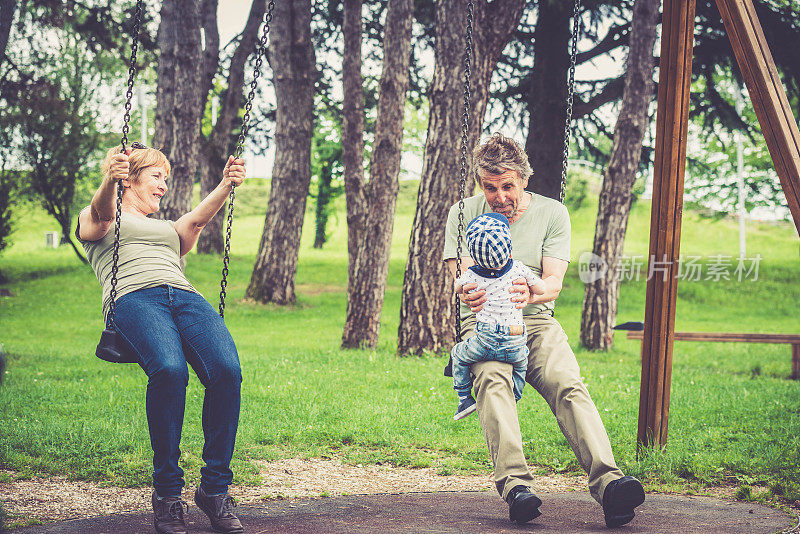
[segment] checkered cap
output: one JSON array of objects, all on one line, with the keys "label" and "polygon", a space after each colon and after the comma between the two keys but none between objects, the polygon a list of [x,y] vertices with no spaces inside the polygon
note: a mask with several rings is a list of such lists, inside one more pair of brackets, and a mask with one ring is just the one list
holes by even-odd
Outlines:
[{"label": "checkered cap", "polygon": [[466,232],[467,247],[470,255],[477,265],[492,270],[500,269],[507,263],[510,256],[512,247],[508,220],[504,215],[492,212],[480,215],[472,220],[467,227]]}]

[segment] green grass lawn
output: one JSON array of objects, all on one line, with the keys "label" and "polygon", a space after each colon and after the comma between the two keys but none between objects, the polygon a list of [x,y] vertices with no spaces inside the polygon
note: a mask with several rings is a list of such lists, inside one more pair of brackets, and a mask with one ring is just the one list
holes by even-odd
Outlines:
[{"label": "green grass lawn", "polygon": [[[443,359],[437,356],[401,358],[395,354],[401,290],[416,184],[404,182],[397,216],[379,349],[342,351],[339,347],[345,314],[347,265],[345,218],[342,210],[331,220],[330,239],[323,250],[312,249],[313,221],[307,215],[297,276],[298,303],[291,308],[242,302],[262,228],[267,195],[253,184],[238,191],[226,319],[239,348],[244,373],[242,414],[233,469],[238,483],[257,483],[255,460],[298,456],[339,458],[350,463],[384,462],[409,467],[433,466],[442,473],[491,471],[491,464],[476,416],[456,423],[451,418],[456,403],[450,380],[442,376]],[[20,212],[13,246],[0,256],[0,270],[12,280],[4,286],[13,296],[0,298],[0,337],[9,362],[0,393],[0,466],[21,476],[53,474],[120,485],[145,485],[150,483],[151,455],[144,410],[145,374],[135,365],[108,365],[92,355],[102,328],[99,285],[90,269],[77,261],[71,249],[45,250],[43,232],[57,227],[39,211],[28,206]],[[586,382],[605,422],[620,467],[654,487],[718,484],[767,485],[773,493],[800,499],[800,383],[787,379],[790,368],[789,346],[756,344],[676,343],[674,353],[668,447],[637,459],[635,450],[640,374],[640,345],[618,333],[614,349],[606,353],[584,351],[577,346],[583,288],[574,265],[568,273],[557,314],[571,339]],[[792,226],[748,223],[748,256],[762,255],[757,280],[680,282],[676,329],[800,333],[798,316],[800,260],[797,236]],[[527,460],[542,472],[579,472],[578,464],[547,406],[531,387],[526,389],[518,407]],[[687,212],[684,217],[681,251],[710,263],[712,255],[738,256],[737,225],[730,221],[711,221]],[[189,479],[198,479],[202,438],[200,423],[202,388],[193,374],[189,386],[181,458]],[[187,276],[214,305],[218,299],[221,259],[193,254],[188,261]],[[642,202],[634,206],[626,246],[627,255],[648,255],[649,204]],[[645,280],[623,282],[618,321],[643,320]],[[573,259],[591,247],[596,201],[573,213]]]}]

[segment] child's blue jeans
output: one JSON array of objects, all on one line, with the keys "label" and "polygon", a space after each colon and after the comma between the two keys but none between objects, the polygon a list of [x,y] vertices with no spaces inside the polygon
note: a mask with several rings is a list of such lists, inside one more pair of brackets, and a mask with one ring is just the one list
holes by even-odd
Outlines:
[{"label": "child's blue jeans", "polygon": [[529,350],[526,343],[527,337],[525,332],[519,335],[510,335],[510,327],[499,325],[479,322],[476,326],[476,334],[469,338],[456,344],[451,351],[452,360],[453,386],[460,398],[471,394],[473,383],[470,368],[472,364],[483,361],[496,361],[512,364],[513,370],[514,396],[516,400],[520,400],[526,377]]}]

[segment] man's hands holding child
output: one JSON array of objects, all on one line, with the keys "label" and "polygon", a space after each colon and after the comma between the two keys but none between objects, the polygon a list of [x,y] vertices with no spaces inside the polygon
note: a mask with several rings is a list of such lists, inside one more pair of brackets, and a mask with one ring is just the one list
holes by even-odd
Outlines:
[{"label": "man's hands holding child", "polygon": [[[544,284],[541,280],[535,286],[532,292],[525,279],[521,277],[513,280],[513,285],[509,290],[512,295],[511,300],[514,302],[517,309],[521,309],[529,304],[537,302],[536,296],[544,293]],[[468,306],[472,312],[477,313],[482,309],[482,305],[486,302],[485,290],[477,290],[477,283],[464,284],[458,295],[460,300]]]},{"label": "man's hands holding child", "polygon": [[487,300],[485,296],[486,292],[485,290],[476,290],[478,285],[477,283],[470,283],[464,285],[458,295],[459,299],[470,308],[472,312],[476,313],[482,309],[482,306]]}]

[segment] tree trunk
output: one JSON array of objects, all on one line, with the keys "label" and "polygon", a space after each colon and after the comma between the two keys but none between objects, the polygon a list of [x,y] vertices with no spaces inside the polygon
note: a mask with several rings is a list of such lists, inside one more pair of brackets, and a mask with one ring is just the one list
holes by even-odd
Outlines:
[{"label": "tree trunk", "polygon": [[389,0],[385,27],[382,72],[380,81],[378,106],[372,157],[370,163],[370,173],[369,210],[366,215],[365,226],[369,231],[362,232],[355,262],[353,281],[348,290],[347,316],[342,337],[342,347],[377,346],[380,329],[380,320],[386,284],[397,194],[399,188],[398,179],[400,167],[404,115],[409,76],[413,0]]},{"label": "tree trunk", "polygon": [[315,205],[315,235],[313,248],[322,249],[327,239],[327,226],[330,204],[333,197],[333,189],[332,184],[333,172],[332,168],[333,162],[326,160],[320,166],[318,188]]},{"label": "tree trunk", "polygon": [[168,192],[162,199],[158,217],[167,220],[175,220],[190,210],[192,189],[197,168],[198,146],[196,140],[202,112],[200,89],[201,85],[201,48],[199,6],[195,0],[164,0],[161,10],[161,21],[158,33],[159,52],[157,99],[155,122],[155,145],[164,152],[172,167]]},{"label": "tree trunk", "polygon": [[17,4],[17,0],[0,0],[0,64],[1,66],[5,58],[5,52],[7,45],[16,10]]},{"label": "tree trunk", "polygon": [[362,39],[362,0],[344,0],[344,16],[343,25],[344,51],[342,75],[343,79],[343,99],[342,158],[344,170],[348,239],[348,292],[352,286],[359,241],[364,229],[366,210],[365,184],[363,162],[364,97],[363,92],[361,45]]},{"label": "tree trunk", "polygon": [[291,304],[295,302],[294,285],[301,234],[311,175],[311,145],[313,133],[313,111],[314,79],[316,75],[314,51],[311,40],[311,0],[287,0],[276,3],[269,57],[273,72],[277,103],[276,120],[276,154],[273,170],[269,201],[263,233],[246,296],[263,303]]},{"label": "tree trunk", "polygon": [[71,217],[69,213],[67,213],[65,218],[58,217],[58,221],[61,228],[61,243],[68,243],[72,248],[76,255],[83,264],[88,264],[88,260],[86,258],[74,242],[72,238]]},{"label": "tree trunk", "polygon": [[[217,72],[219,60],[219,47],[220,43],[217,14],[218,8],[218,0],[202,0],[200,8],[200,22],[203,28],[204,40],[204,45],[202,57],[201,85],[200,89],[203,107],[205,107],[213,85],[213,80]],[[262,2],[254,2],[259,4]]]},{"label": "tree trunk", "polygon": [[88,260],[82,254],[72,239],[71,232],[71,227],[67,234],[62,236],[62,237],[72,248],[79,260],[84,264],[88,264]]},{"label": "tree trunk", "polygon": [[[446,214],[451,206],[458,201],[458,183],[462,125],[466,4],[460,0],[442,0],[436,4],[435,72],[430,90],[430,113],[423,168],[404,279],[398,336],[398,350],[401,354],[443,350],[450,347],[454,340],[455,322],[452,277],[442,260]],[[471,81],[471,108],[467,154],[471,153],[479,138],[488,99],[488,87],[498,58],[518,23],[524,7],[524,0],[498,0],[490,5],[483,1],[475,3]],[[467,191],[471,191],[474,181],[470,158],[468,158]]]},{"label": "tree trunk", "polygon": [[529,113],[529,129],[525,147],[534,173],[528,185],[527,190],[558,200],[560,195],[564,132],[566,116],[567,74],[570,62],[568,48],[570,37],[570,21],[573,9],[572,3],[559,0],[540,0],[535,32],[534,68],[531,74],[531,85],[525,102]]},{"label": "tree trunk", "polygon": [[613,343],[612,328],[616,320],[619,284],[616,266],[622,252],[632,197],[632,190],[640,160],[643,137],[649,122],[648,110],[654,91],[652,54],[655,41],[660,2],[656,0],[635,0],[625,85],[619,116],[614,133],[614,140],[610,161],[606,171],[600,196],[593,251],[609,268],[598,280],[586,284],[581,323],[581,343],[588,348],[606,350]]},{"label": "tree trunk", "polygon": [[[231,60],[227,82],[227,89],[221,96],[221,106],[217,120],[208,139],[201,139],[200,159],[202,163],[200,169],[201,198],[207,196],[219,183],[227,159],[235,147],[232,135],[234,128],[238,127],[239,115],[243,100],[244,68],[248,58],[254,50],[259,37],[259,31],[266,7],[265,1],[254,0],[238,46]],[[204,82],[203,95],[209,94],[213,77],[217,69],[217,61],[212,61],[212,57],[218,58],[219,44],[216,16],[216,1],[205,0],[215,7],[205,10],[204,24],[206,36],[215,35],[209,47],[208,36],[206,41],[207,47],[204,57]],[[224,207],[211,219],[200,235],[197,246],[198,253],[222,253],[224,248],[223,229],[223,221],[228,209]]]},{"label": "tree trunk", "polygon": [[[207,196],[218,184],[227,159],[227,146],[220,146],[209,139],[201,148],[200,157],[201,163],[200,170],[201,198]],[[196,248],[198,253],[211,254],[221,254],[224,248],[223,227],[225,218],[227,214],[227,202],[207,224],[199,236]]]},{"label": "tree trunk", "polygon": [[[219,61],[219,46],[220,42],[217,17],[218,5],[218,0],[203,0],[201,6],[201,21],[205,38],[205,47],[203,51],[203,59],[201,83],[201,93],[204,106],[208,104],[209,97],[213,98],[211,92]],[[199,155],[200,160],[199,171],[201,191],[200,197],[204,198],[215,186],[213,176],[219,177],[224,166],[223,158],[225,150],[221,150],[214,141],[214,130],[219,121],[212,125],[212,131],[208,139],[202,135],[202,122],[198,135]],[[209,221],[198,238],[196,249],[198,253],[221,253],[223,249],[222,230],[222,213],[227,213],[224,205],[219,213]]]}]

